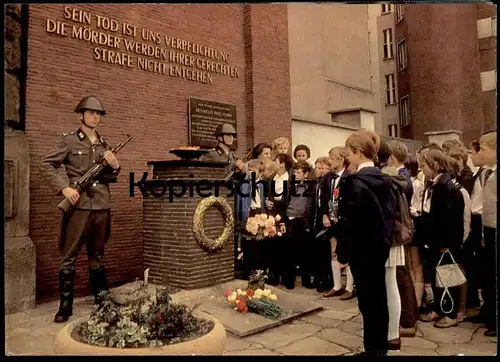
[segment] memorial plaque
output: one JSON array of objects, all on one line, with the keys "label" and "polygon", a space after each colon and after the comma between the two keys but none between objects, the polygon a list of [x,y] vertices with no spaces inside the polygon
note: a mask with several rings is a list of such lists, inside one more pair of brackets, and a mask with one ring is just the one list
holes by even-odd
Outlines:
[{"label": "memorial plaque", "polygon": [[[198,146],[202,148],[214,148],[216,145],[216,140],[214,134],[217,126],[226,123],[233,125],[236,130],[237,126],[236,106],[234,105],[226,104],[193,98],[189,98],[188,112],[189,116],[189,145],[194,146]],[[237,140],[235,140],[233,146],[234,150],[237,146]]]}]

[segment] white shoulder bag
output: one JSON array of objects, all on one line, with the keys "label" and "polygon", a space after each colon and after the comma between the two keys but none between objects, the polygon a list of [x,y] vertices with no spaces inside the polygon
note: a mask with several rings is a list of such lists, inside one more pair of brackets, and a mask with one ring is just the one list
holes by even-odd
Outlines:
[{"label": "white shoulder bag", "polygon": [[[454,307],[453,299],[448,289],[449,288],[455,287],[463,284],[467,281],[465,276],[459,266],[455,261],[450,251],[444,251],[436,267],[436,285],[441,288],[445,289],[443,294],[441,298],[440,304],[441,308],[445,314],[450,314]],[[451,301],[451,309],[448,311],[444,311],[443,306],[444,298],[447,293]],[[451,264],[441,265],[443,258],[446,253],[448,253],[453,263]]]}]

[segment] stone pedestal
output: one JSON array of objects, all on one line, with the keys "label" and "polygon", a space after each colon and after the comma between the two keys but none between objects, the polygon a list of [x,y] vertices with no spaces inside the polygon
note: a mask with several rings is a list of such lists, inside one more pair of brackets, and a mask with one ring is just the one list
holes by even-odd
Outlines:
[{"label": "stone pedestal", "polygon": [[36,275],[36,267],[35,248],[29,236],[29,208],[30,204],[29,191],[29,156],[28,141],[22,131],[13,131],[5,128],[4,191],[4,211],[5,219],[4,224],[5,232],[4,251],[5,255],[4,266],[5,310],[6,314],[16,313],[25,309],[35,307]]},{"label": "stone pedestal", "polygon": [[441,146],[445,141],[450,140],[460,140],[462,133],[462,132],[455,130],[447,130],[445,131],[428,132],[424,134],[429,137],[429,143],[435,143]]},{"label": "stone pedestal", "polygon": [[[143,232],[144,268],[150,268],[149,277],[153,283],[165,283],[173,287],[184,289],[193,289],[206,287],[234,280],[234,238],[232,234],[226,242],[221,250],[214,252],[208,252],[202,249],[194,237],[192,229],[193,216],[198,203],[203,198],[197,195],[195,186],[191,196],[188,187],[186,193],[183,197],[174,197],[170,203],[167,190],[164,198],[144,197],[143,206]],[[153,167],[153,179],[166,180],[183,180],[187,183],[202,180],[222,180],[224,176],[223,165],[218,163],[195,161],[175,160],[173,161],[147,162]],[[217,208],[212,207],[207,212],[204,219],[205,232],[208,237],[215,238],[221,234],[223,227],[223,216]],[[228,189],[221,187],[219,196],[225,197],[232,210],[234,204],[233,197],[227,198]],[[201,191],[205,194],[211,192],[214,197],[214,188],[210,191]],[[180,192],[182,187],[174,187],[174,191]]]}]

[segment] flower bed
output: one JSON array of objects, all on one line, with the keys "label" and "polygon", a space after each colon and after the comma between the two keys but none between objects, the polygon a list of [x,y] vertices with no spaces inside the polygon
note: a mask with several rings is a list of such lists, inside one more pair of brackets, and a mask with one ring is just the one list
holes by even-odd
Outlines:
[{"label": "flower bed", "polygon": [[71,337],[80,342],[99,347],[130,348],[155,348],[187,341],[198,338],[210,332],[214,327],[214,322],[196,317],[185,305],[171,303],[171,299],[166,288],[149,286],[140,288],[129,300],[118,300],[109,295],[105,296],[101,305],[95,306],[88,321],[76,325],[72,332]]}]

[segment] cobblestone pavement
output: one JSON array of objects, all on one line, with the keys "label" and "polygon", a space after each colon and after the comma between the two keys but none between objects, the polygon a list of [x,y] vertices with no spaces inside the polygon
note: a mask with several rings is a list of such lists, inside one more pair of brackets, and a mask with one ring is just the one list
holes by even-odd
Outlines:
[{"label": "cobblestone pavement", "polygon": [[[228,333],[227,345],[224,355],[344,355],[362,350],[362,321],[357,306],[357,300],[341,301],[337,298],[323,298],[314,290],[297,287],[292,293],[299,293],[324,306],[324,310],[311,314],[287,324],[242,339]],[[465,322],[456,327],[445,329],[434,328],[432,324],[419,322],[417,336],[413,338],[402,338],[401,351],[391,351],[388,355],[406,355],[441,356],[462,354],[466,356],[483,355],[495,355],[497,351],[496,338],[483,336],[485,329],[480,326]],[[58,301],[41,304],[34,309],[11,315],[6,315],[6,352],[11,355],[53,355],[53,338],[63,325],[53,323],[53,318],[58,306]],[[73,320],[90,313],[93,299],[87,298],[76,299]]]}]

